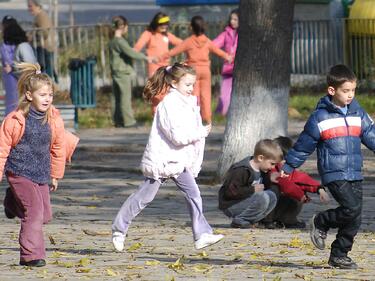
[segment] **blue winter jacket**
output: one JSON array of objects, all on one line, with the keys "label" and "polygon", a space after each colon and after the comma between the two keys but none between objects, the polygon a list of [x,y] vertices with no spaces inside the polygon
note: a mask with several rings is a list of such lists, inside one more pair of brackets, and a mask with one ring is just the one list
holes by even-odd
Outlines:
[{"label": "blue winter jacket", "polygon": [[311,115],[297,141],[286,157],[286,162],[282,168],[286,173],[290,173],[296,168],[302,165],[308,156],[317,148],[318,169],[323,185],[338,180],[354,181],[363,179],[361,172],[363,161],[361,151],[361,142],[370,150],[375,151],[375,133],[374,122],[362,108],[355,99],[348,106],[348,110],[346,115],[336,106],[332,103],[328,95],[320,99],[315,111]]}]

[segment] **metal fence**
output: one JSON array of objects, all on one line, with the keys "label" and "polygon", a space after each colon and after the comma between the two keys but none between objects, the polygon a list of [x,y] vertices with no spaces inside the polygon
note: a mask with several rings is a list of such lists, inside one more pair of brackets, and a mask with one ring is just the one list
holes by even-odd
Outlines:
[{"label": "metal fence", "polygon": [[[344,63],[351,66],[360,79],[375,79],[375,20],[370,19],[366,20],[342,19],[338,20],[304,21],[294,21],[293,26],[293,37],[291,53],[292,74],[324,75],[333,64]],[[68,89],[70,84],[68,72],[68,65],[71,58],[83,58],[93,55],[97,57],[96,82],[98,86],[110,83],[110,77],[107,45],[110,37],[110,25],[86,25],[84,26],[73,26],[59,27],[48,32],[54,36],[48,36],[50,41],[52,37],[55,42],[42,42],[42,44],[52,44],[56,53],[54,60],[55,68],[60,78],[60,89]],[[146,78],[146,62],[134,61],[134,67],[137,74],[135,79],[136,85],[143,85]],[[146,24],[130,24],[128,38],[132,46],[146,28]],[[171,25],[170,31],[180,38],[186,38],[189,34],[189,23],[180,23]],[[223,30],[224,23],[209,23],[207,36],[213,38]],[[213,82],[220,80],[220,72],[221,60],[213,56],[212,61]],[[37,44],[35,38],[43,41],[42,30],[35,29],[29,30],[35,49]],[[176,60],[182,59],[179,56]]]}]

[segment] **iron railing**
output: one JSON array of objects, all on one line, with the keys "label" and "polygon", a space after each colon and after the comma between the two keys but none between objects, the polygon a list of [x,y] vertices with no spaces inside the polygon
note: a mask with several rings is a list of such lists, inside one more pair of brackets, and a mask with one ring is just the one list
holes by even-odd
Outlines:
[{"label": "iron railing", "polygon": [[[293,22],[293,38],[291,50],[291,67],[293,74],[301,74],[324,75],[333,64],[344,63],[353,68],[359,79],[366,79],[375,80],[375,19],[339,19],[337,20],[299,21]],[[79,58],[83,59],[89,56],[96,56],[97,60],[96,81],[97,86],[110,84],[110,76],[107,45],[110,37],[110,26],[105,24],[93,25],[68,26],[51,29],[49,39],[54,38],[54,42],[42,42],[42,44],[53,44],[55,52],[54,65],[60,79],[60,89],[69,89],[68,63],[71,58]],[[135,85],[144,85],[146,77],[146,62],[135,61],[134,66],[136,73]],[[130,24],[128,38],[129,42],[132,46],[148,24]],[[179,23],[171,25],[170,31],[180,38],[186,38],[189,34],[189,23]],[[220,79],[221,60],[212,56],[212,75],[214,82]],[[208,37],[213,38],[223,30],[224,23],[208,23]],[[37,37],[43,41],[43,37],[37,34],[44,31],[36,28],[28,31],[33,40],[32,44],[36,48]],[[180,56],[174,60],[181,60]]]}]

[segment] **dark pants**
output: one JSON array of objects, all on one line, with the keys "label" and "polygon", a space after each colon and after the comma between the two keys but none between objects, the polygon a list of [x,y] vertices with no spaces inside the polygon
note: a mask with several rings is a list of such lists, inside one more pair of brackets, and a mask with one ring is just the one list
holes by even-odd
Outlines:
[{"label": "dark pants", "polygon": [[351,249],[356,235],[360,227],[361,223],[362,199],[362,181],[336,181],[328,184],[327,186],[330,192],[339,205],[336,209],[331,209],[321,212],[316,216],[315,221],[317,228],[322,230],[327,231],[331,228],[339,228],[335,239],[331,246],[331,256],[340,257],[345,257]]},{"label": "dark pants", "polygon": [[43,72],[47,74],[57,83],[58,83],[58,79],[57,74],[54,67],[54,53],[49,51],[46,49],[38,46],[36,49],[37,58],[38,62],[40,65]]},{"label": "dark pants", "polygon": [[297,216],[301,212],[303,205],[303,203],[295,199],[282,195],[279,196],[276,207],[273,210],[263,221],[266,222],[272,222],[276,221],[280,222],[284,224],[294,224],[298,222]]}]

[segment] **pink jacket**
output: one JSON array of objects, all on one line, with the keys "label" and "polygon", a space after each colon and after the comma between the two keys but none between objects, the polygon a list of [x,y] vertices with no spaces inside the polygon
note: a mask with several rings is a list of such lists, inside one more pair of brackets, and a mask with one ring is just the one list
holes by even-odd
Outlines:
[{"label": "pink jacket", "polygon": [[222,74],[231,75],[233,72],[234,63],[234,59],[236,52],[238,41],[238,31],[229,26],[227,26],[224,31],[217,36],[212,42],[218,47],[224,49],[225,52],[233,56],[233,62],[229,64],[226,60],[223,65]]},{"label": "pink jacket", "polygon": [[[66,161],[69,161],[78,143],[79,138],[64,129],[64,123],[58,110],[52,106],[51,117],[49,124],[51,128],[51,146],[50,150],[51,158],[51,178],[61,179],[64,174]],[[0,131],[0,182],[2,178],[5,164],[9,155],[11,149],[15,147],[23,136],[25,129],[25,125],[26,119],[19,109],[8,114],[1,124]]]}]

